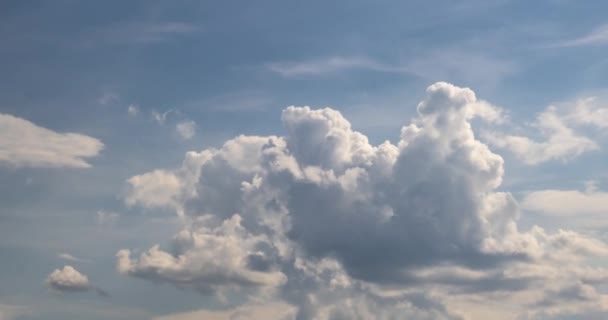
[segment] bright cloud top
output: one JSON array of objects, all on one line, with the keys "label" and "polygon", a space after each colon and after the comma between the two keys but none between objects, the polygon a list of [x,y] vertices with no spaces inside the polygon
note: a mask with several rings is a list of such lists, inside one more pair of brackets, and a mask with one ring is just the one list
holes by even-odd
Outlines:
[{"label": "bright cloud top", "polygon": [[[530,316],[548,308],[558,308],[560,300],[552,297],[584,280],[606,278],[608,270],[583,268],[587,257],[608,255],[605,243],[570,231],[550,234],[538,226],[524,232],[517,227],[519,205],[509,193],[498,191],[504,174],[503,159],[477,138],[471,124],[476,117],[486,122],[501,122],[501,109],[477,98],[472,90],[440,82],[427,87],[426,96],[417,106],[418,116],[402,128],[398,143],[370,144],[365,135],[352,129],[350,122],[337,111],[329,108],[289,107],[281,113],[286,136],[240,136],[226,142],[221,148],[188,153],[180,169],[158,170],[129,178],[126,203],[147,208],[170,208],[182,217],[185,225],[166,249],[158,245],[138,255],[126,249],[118,252],[117,268],[121,273],[214,294],[226,300],[230,292],[241,292],[260,302],[286,303],[296,308],[294,319],[459,319],[475,315],[476,309],[463,307],[466,301],[491,301],[495,292],[510,292],[501,311],[505,319],[523,315],[513,311],[527,308]],[[606,310],[604,295],[585,295],[585,309]],[[556,287],[548,291],[536,285],[550,279]],[[535,300],[539,307],[524,307]],[[575,303],[571,310],[578,312],[580,305]]]},{"label": "bright cloud top", "polygon": [[0,114],[0,162],[10,166],[25,167],[63,167],[86,168],[92,166],[84,159],[97,156],[104,146],[102,142],[92,137],[75,133],[59,133],[39,126],[27,120],[6,114]]}]

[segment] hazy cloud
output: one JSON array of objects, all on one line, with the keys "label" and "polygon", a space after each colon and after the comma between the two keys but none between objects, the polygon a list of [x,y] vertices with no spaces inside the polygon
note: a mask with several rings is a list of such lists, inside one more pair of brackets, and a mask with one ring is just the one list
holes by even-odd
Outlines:
[{"label": "hazy cloud", "polygon": [[554,46],[563,47],[585,46],[592,45],[603,45],[608,44],[608,25],[603,25],[598,27],[586,34],[574,39],[559,42]]},{"label": "hazy cloud", "polygon": [[85,259],[79,258],[67,253],[63,253],[59,254],[60,259],[61,258],[69,261],[87,263],[91,263],[91,261],[87,259]]},{"label": "hazy cloud", "polygon": [[190,120],[186,120],[179,122],[176,126],[176,131],[182,139],[187,140],[193,138],[196,133],[196,124],[194,121]]}]

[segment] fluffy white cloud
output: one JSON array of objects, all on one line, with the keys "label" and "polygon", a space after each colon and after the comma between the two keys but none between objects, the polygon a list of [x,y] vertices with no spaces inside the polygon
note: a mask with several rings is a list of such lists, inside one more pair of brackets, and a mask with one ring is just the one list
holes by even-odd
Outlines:
[{"label": "fluffy white cloud", "polygon": [[46,282],[51,288],[60,291],[86,291],[92,289],[91,285],[87,276],[82,274],[74,268],[66,264],[63,269],[56,269],[48,275]]},{"label": "fluffy white cloud", "polygon": [[[542,297],[544,292],[533,286],[548,279],[565,286],[583,279],[605,282],[605,269],[585,270],[581,267],[589,256],[605,256],[608,252],[603,242],[569,231],[549,233],[538,226],[524,233],[517,228],[518,204],[509,193],[498,191],[503,177],[503,159],[477,138],[471,124],[473,118],[495,123],[503,118],[500,109],[478,99],[472,90],[441,82],[430,86],[417,108],[418,116],[402,129],[398,143],[385,142],[374,146],[337,111],[328,108],[316,110],[306,107],[288,107],[281,114],[286,136],[240,136],[227,142],[220,148],[188,153],[181,167],[175,170],[158,170],[130,178],[126,201],[129,205],[172,208],[184,219],[185,230],[177,234],[168,250],[156,246],[134,258],[127,249],[118,252],[118,270],[126,274],[221,295],[228,290],[244,290],[248,294],[272,301],[280,300],[296,307],[295,319],[397,319],[405,316],[412,319],[461,319],[460,313],[470,313],[453,303],[447,304],[449,294],[465,296],[475,293],[480,301],[491,301],[496,291],[513,295],[512,308],[521,311],[527,308],[519,293]],[[559,128],[549,116],[539,120],[550,128]]]},{"label": "fluffy white cloud", "polygon": [[188,140],[189,139],[193,138],[196,132],[196,124],[194,121],[190,120],[184,120],[186,121],[179,122],[176,126],[176,131],[182,139]]},{"label": "fluffy white cloud", "polygon": [[27,120],[6,114],[0,114],[0,162],[11,166],[48,167],[65,167],[86,168],[91,166],[84,159],[96,156],[103,148],[103,143],[96,139],[85,135],[74,133],[59,133],[39,126]]}]

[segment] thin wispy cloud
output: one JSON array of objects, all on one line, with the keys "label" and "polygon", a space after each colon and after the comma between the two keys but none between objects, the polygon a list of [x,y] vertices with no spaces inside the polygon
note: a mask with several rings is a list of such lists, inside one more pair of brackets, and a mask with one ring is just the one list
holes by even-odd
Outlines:
[{"label": "thin wispy cloud", "polygon": [[404,74],[430,81],[437,79],[447,79],[480,85],[492,85],[497,83],[505,77],[517,72],[519,67],[513,62],[497,58],[477,52],[470,52],[451,48],[438,51],[433,51],[419,54],[413,57],[409,57],[394,63],[386,62],[368,57],[356,56],[333,56],[327,58],[285,62],[277,62],[265,64],[267,69],[285,78],[292,78],[312,76],[321,76],[359,70],[398,74]]},{"label": "thin wispy cloud", "polygon": [[365,57],[353,57],[336,56],[328,58],[300,61],[270,63],[266,65],[267,69],[280,75],[286,77],[311,76],[335,73],[350,70],[366,70],[382,72],[394,72],[398,73],[407,72],[407,70],[398,66],[394,66],[382,63],[373,59]]},{"label": "thin wispy cloud", "polygon": [[167,21],[165,22],[134,22],[113,24],[96,30],[87,36],[88,40],[86,44],[90,45],[102,43],[103,44],[148,44],[159,43],[171,40],[181,36],[191,35],[202,30],[199,26],[189,23],[173,21]]},{"label": "thin wispy cloud", "polygon": [[153,110],[151,114],[153,119],[160,125],[164,125],[165,122],[168,116],[172,113],[177,113],[177,111],[173,109],[170,109],[166,111],[161,113],[161,112],[154,111]]},{"label": "thin wispy cloud", "polygon": [[120,97],[117,93],[109,91],[108,91],[106,92],[105,92],[99,97],[97,101],[100,105],[105,106],[109,105],[113,103],[114,103],[120,99]]},{"label": "thin wispy cloud", "polygon": [[604,45],[608,44],[608,24],[604,24],[588,33],[577,38],[572,39],[556,43],[554,46],[559,47],[574,47],[579,46],[600,45]]},{"label": "thin wispy cloud", "polygon": [[76,262],[89,263],[91,263],[91,260],[80,258],[72,255],[68,253],[62,253],[58,255],[61,258],[65,260]]}]

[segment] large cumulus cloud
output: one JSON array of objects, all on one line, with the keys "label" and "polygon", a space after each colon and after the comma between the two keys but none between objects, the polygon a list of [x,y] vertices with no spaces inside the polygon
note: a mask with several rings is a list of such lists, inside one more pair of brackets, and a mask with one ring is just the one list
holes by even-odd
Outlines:
[{"label": "large cumulus cloud", "polygon": [[[502,120],[502,110],[477,98],[472,90],[441,82],[428,87],[424,100],[417,106],[418,115],[402,128],[398,141],[373,145],[336,110],[287,107],[281,117],[286,132],[284,136],[240,136],[227,142],[220,148],[188,153],[180,169],[158,170],[130,178],[127,204],[172,209],[185,221],[185,230],[177,234],[170,249],[156,246],[134,258],[127,249],[118,253],[118,270],[127,274],[194,288],[202,292],[225,293],[231,290],[281,293],[264,295],[268,300],[277,298],[297,307],[296,319],[364,319],[373,313],[377,319],[397,319],[406,314],[413,319],[458,319],[460,314],[443,303],[448,293],[469,294],[479,292],[523,291],[550,274],[565,286],[580,281],[554,268],[556,263],[576,267],[590,254],[606,254],[605,244],[568,231],[553,235],[540,228],[524,232],[517,228],[518,204],[510,194],[499,190],[504,172],[503,159],[476,138],[471,122],[476,118],[488,123]],[[580,277],[598,275],[598,271],[578,270]]]}]

